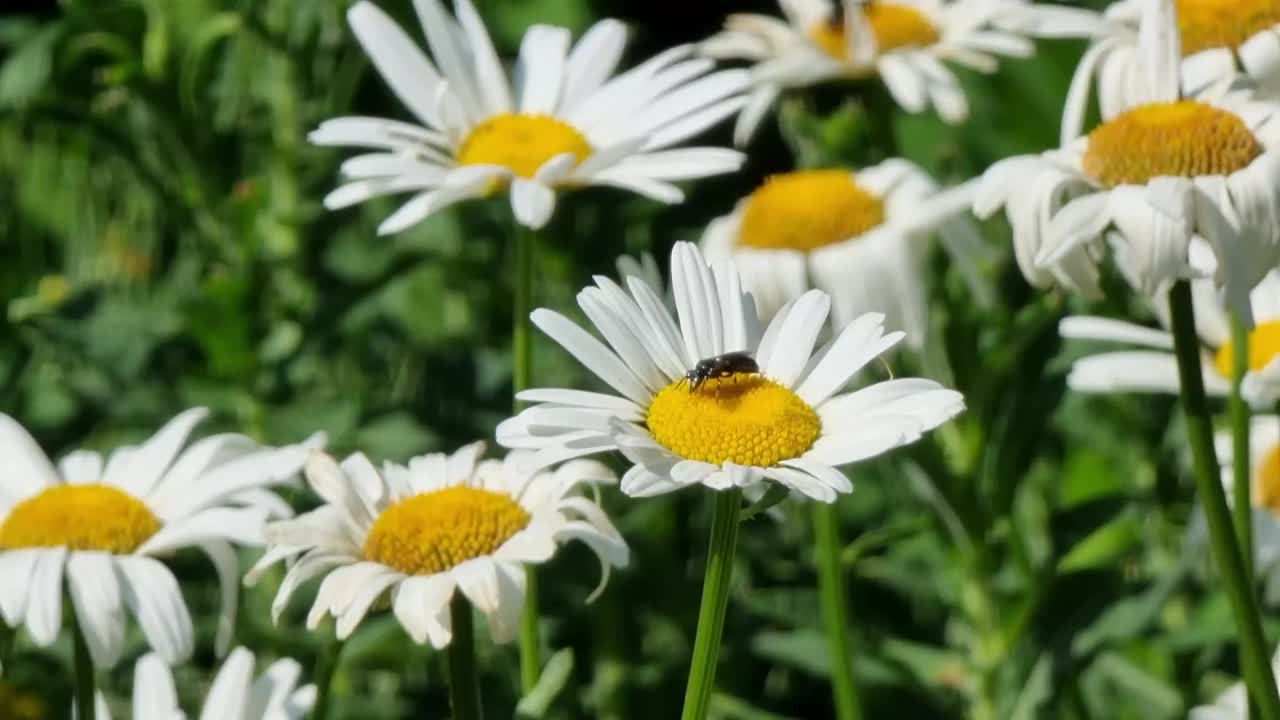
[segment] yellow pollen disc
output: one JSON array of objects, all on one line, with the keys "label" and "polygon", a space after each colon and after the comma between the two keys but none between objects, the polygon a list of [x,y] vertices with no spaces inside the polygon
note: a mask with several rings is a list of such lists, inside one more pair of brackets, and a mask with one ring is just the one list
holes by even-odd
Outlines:
[{"label": "yellow pollen disc", "polygon": [[1253,488],[1254,502],[1256,506],[1268,509],[1275,513],[1280,514],[1280,446],[1275,446],[1268,451],[1256,471],[1255,484]]},{"label": "yellow pollen disc", "polygon": [[1223,47],[1235,50],[1252,37],[1280,23],[1280,0],[1177,0],[1176,7],[1184,57],[1204,50]]},{"label": "yellow pollen disc", "polygon": [[[1248,352],[1249,357],[1248,366],[1250,371],[1257,372],[1265,368],[1280,352],[1280,321],[1269,321],[1257,325],[1250,333]],[[1228,378],[1233,377],[1234,355],[1231,343],[1228,341],[1219,348],[1215,356],[1215,367],[1221,375]]]},{"label": "yellow pollen disc", "polygon": [[145,504],[117,488],[99,484],[53,486],[17,504],[0,527],[0,550],[36,547],[53,547],[64,546],[71,550],[89,551],[93,550],[121,554],[131,553],[160,529],[160,522]]},{"label": "yellow pollen disc", "polygon": [[661,390],[648,408],[647,425],[657,442],[680,457],[717,464],[732,462],[737,464],[765,467],[803,455],[820,435],[821,424],[816,412],[791,390],[759,375],[737,374],[726,378],[709,380],[692,391],[687,382],[674,383]]},{"label": "yellow pollen disc", "polygon": [[765,249],[788,249],[808,251],[856,237],[881,224],[885,218],[884,205],[880,198],[857,185],[851,173],[845,170],[815,170],[772,175],[748,197],[742,217],[738,240],[741,246]]},{"label": "yellow pollen disc", "polygon": [[517,175],[526,178],[533,178],[536,172],[546,161],[565,153],[572,153],[579,164],[592,154],[592,147],[584,136],[572,126],[552,116],[528,114],[503,114],[492,117],[474,128],[463,141],[457,154],[457,160],[460,165],[489,164],[507,167]]},{"label": "yellow pollen disc", "polygon": [[[935,43],[941,38],[937,28],[924,14],[912,7],[893,3],[871,1],[863,5],[863,11],[876,41],[878,52],[886,52],[905,47],[925,47]],[[819,24],[810,30],[810,39],[829,56],[842,61],[849,59],[847,49],[843,19],[836,17],[825,23]]]},{"label": "yellow pollen disc", "polygon": [[364,554],[367,560],[388,566],[408,575],[429,575],[447,570],[467,560],[493,553],[505,542],[529,524],[530,516],[514,499],[507,495],[477,488],[457,486],[421,494],[402,500],[383,511],[370,530],[364,545]]},{"label": "yellow pollen disc", "polygon": [[1158,176],[1181,176],[1228,175],[1247,166],[1264,151],[1262,146],[1238,115],[1197,101],[1184,100],[1170,103],[1154,103],[1133,108],[1100,125],[1089,134],[1082,167],[1087,174],[1107,187],[1125,184],[1143,184]]}]

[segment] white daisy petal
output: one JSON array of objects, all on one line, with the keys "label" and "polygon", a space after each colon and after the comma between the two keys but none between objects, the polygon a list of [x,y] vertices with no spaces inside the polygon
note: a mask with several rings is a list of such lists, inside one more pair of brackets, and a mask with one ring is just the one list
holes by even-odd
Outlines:
[{"label": "white daisy petal", "polygon": [[65,547],[43,548],[36,553],[28,587],[24,590],[30,595],[26,604],[25,625],[31,638],[38,646],[48,646],[57,639],[62,620],[63,574],[67,551]]},{"label": "white daisy petal", "polygon": [[553,114],[559,106],[570,40],[570,35],[567,29],[543,25],[534,25],[526,31],[520,48],[516,74],[520,97],[519,106],[521,112],[529,114]]},{"label": "white daisy petal", "polygon": [[0,499],[7,497],[13,502],[35,494],[47,487],[59,484],[58,475],[50,461],[31,436],[18,422],[9,416],[0,413]]},{"label": "white daisy petal", "polygon": [[124,649],[125,627],[120,589],[110,555],[102,552],[80,551],[71,554],[67,561],[66,570],[68,591],[75,610],[76,620],[83,634],[95,667],[110,668],[118,662]]},{"label": "white daisy petal", "polygon": [[151,647],[170,664],[186,661],[193,649],[193,632],[191,619],[182,597],[176,580],[169,569],[159,562],[150,558],[127,556],[115,556],[114,563],[125,604],[136,618]]}]

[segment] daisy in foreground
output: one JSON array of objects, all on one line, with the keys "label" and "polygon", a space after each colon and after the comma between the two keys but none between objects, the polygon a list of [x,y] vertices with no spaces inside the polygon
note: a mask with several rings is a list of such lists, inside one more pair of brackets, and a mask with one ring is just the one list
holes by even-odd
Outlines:
[{"label": "daisy in foreground", "polygon": [[[1180,94],[1180,40],[1171,0],[1151,0],[1142,19],[1136,57],[1141,77],[1119,113],[1083,136],[1056,150],[1001,160],[985,172],[974,209],[983,218],[1004,207],[1014,231],[1015,254],[1027,279],[1038,287],[1056,283],[1089,294],[1099,293],[1097,264],[1104,254],[1104,241],[1112,248],[1121,271],[1138,290],[1154,298],[1179,280],[1214,270],[1219,286],[1225,287],[1231,310],[1250,324],[1248,292],[1280,258],[1280,197],[1273,190],[1280,181],[1278,104],[1256,101],[1246,92],[1221,84],[1190,98]],[[1206,240],[1214,256],[1208,265],[1193,266],[1190,248],[1193,237]]]},{"label": "daisy in foreground", "polygon": [[0,615],[11,628],[23,624],[34,643],[45,647],[57,639],[62,625],[64,593],[70,597],[76,622],[95,667],[113,667],[125,647],[126,613],[135,616],[148,643],[167,663],[184,661],[192,653],[192,621],[173,573],[158,558],[187,547],[203,550],[217,569],[224,607],[219,629],[219,646],[227,643],[235,611],[239,570],[232,544],[260,545],[263,522],[272,515],[287,512],[287,506],[265,489],[294,477],[314,442],[276,449],[257,446],[246,437],[232,434],[211,435],[183,448],[191,431],[208,413],[201,407],[180,413],[143,444],[116,449],[105,459],[95,451],[79,450],[66,455],[55,467],[24,428],[9,416],[0,414],[0,455],[5,461],[0,477]]},{"label": "daisy in foreground", "polygon": [[879,77],[902,109],[918,113],[932,106],[943,119],[954,124],[967,118],[969,107],[958,79],[942,61],[950,61],[988,74],[997,68],[999,56],[1027,57],[1035,53],[1030,37],[1080,37],[1093,34],[1101,26],[1096,14],[1088,11],[1005,0],[779,0],[786,20],[759,14],[729,15],[725,30],[700,44],[700,52],[707,57],[752,61],[752,93],[735,127],[735,142],[744,145],[781,92],[834,80]]},{"label": "daisy in foreground", "polygon": [[656,290],[634,275],[626,279],[629,292],[603,276],[579,294],[579,304],[609,345],[603,343],[559,313],[543,308],[532,313],[532,321],[619,395],[568,389],[536,389],[519,392],[518,399],[538,403],[498,426],[498,442],[510,447],[536,450],[532,466],[543,466],[575,457],[618,449],[635,464],[622,478],[621,489],[632,496],[654,495],[701,484],[717,490],[743,488],[770,479],[813,499],[830,502],[853,487],[837,467],[869,458],[910,443],[963,410],[962,395],[927,379],[907,378],[879,382],[850,393],[840,392],[861,369],[904,338],[903,332],[884,333],[882,314],[868,313],[853,320],[829,345],[816,349],[832,303],[825,293],[813,289],[782,308],[764,329],[757,320],[751,296],[743,292],[732,261],[709,265],[695,246],[679,242],[671,253],[671,276],[678,320],[671,317]]},{"label": "daisy in foreground", "polygon": [[[1256,575],[1265,579],[1265,598],[1268,604],[1275,605],[1280,603],[1280,415],[1258,415],[1251,418],[1249,428],[1250,452],[1250,491],[1252,508]],[[1232,436],[1229,429],[1215,433],[1215,445],[1221,464],[1221,480],[1229,496],[1234,483],[1233,468],[1234,462]]]},{"label": "daisy in foreground", "polygon": [[[1234,684],[1220,694],[1212,704],[1194,707],[1188,716],[1188,720],[1249,720],[1250,714],[1247,689],[1243,681]],[[1280,648],[1278,648],[1271,661],[1271,673],[1280,681]]]},{"label": "daisy in foreground", "polygon": [[325,454],[315,453],[306,464],[306,479],[325,504],[316,510],[266,526],[267,552],[245,579],[254,583],[266,568],[285,558],[291,563],[273,604],[273,620],[277,621],[294,591],[307,579],[324,576],[305,624],[313,630],[327,614],[335,617],[337,638],[347,638],[381,597],[388,596],[394,614],[414,641],[442,649],[455,640],[453,612],[469,603],[487,617],[493,642],[506,643],[513,639],[525,598],[525,565],[548,562],[560,544],[577,538],[598,554],[606,579],[609,567],[625,567],[630,550],[597,503],[579,493],[580,488],[617,482],[607,467],[592,461],[569,462],[553,471],[527,475],[517,468],[525,463],[518,452],[501,460],[479,460],[485,443],[473,443],[449,455],[438,453],[415,457],[405,466],[386,463],[380,473],[363,454],[354,454],[339,464]]},{"label": "daisy in foreground", "polygon": [[991,300],[979,267],[986,261],[986,249],[968,216],[974,187],[972,183],[940,192],[936,184],[923,170],[906,160],[892,159],[862,170],[811,170],[772,175],[763,185],[741,200],[733,212],[710,222],[700,245],[710,262],[731,256],[740,274],[743,288],[753,296],[759,316],[772,317],[783,305],[800,297],[812,285],[831,295],[833,327],[842,328],[867,311],[884,311],[886,326],[906,330],[908,343],[919,349],[927,332],[927,303],[924,262],[927,245],[935,232],[982,302]]},{"label": "daisy in foreground", "polygon": [[[226,659],[214,678],[205,698],[199,717],[203,719],[232,720],[301,720],[310,713],[316,699],[316,687],[312,685],[297,686],[303,670],[298,662],[287,657],[272,662],[260,676],[252,677],[256,660],[252,651],[238,646]],[[131,717],[135,720],[173,720],[186,717],[180,707],[172,673],[168,665],[155,654],[146,654],[135,664]],[[104,698],[99,694],[97,698],[96,720],[109,720],[112,716]]]},{"label": "daisy in foreground", "polygon": [[[1171,333],[1162,330],[1106,318],[1080,316],[1063,319],[1059,331],[1063,338],[1121,343],[1145,349],[1102,353],[1086,356],[1073,362],[1067,383],[1074,390],[1093,393],[1142,392],[1178,394],[1180,389]],[[1250,302],[1257,324],[1250,333],[1248,347],[1248,369],[1241,388],[1242,396],[1256,409],[1271,410],[1280,400],[1280,272],[1271,271],[1251,293]],[[1208,394],[1225,397],[1230,391],[1234,357],[1227,311],[1209,279],[1191,282],[1196,330],[1202,345],[1202,365],[1205,389]],[[1157,313],[1163,319],[1163,310]]]},{"label": "daisy in foreground", "polygon": [[373,151],[350,158],[341,168],[348,181],[324,198],[328,209],[344,208],[383,195],[413,193],[412,197],[380,225],[379,234],[400,232],[446,206],[506,189],[518,223],[536,229],[553,215],[556,190],[597,184],[622,188],[665,203],[679,203],[684,195],[672,182],[735,171],[744,158],[733,150],[709,147],[671,149],[742,108],[749,77],[744,69],[713,72],[711,60],[691,58],[692,46],[675,47],[623,73],[615,75],[626,41],[626,28],[617,20],[604,20],[592,26],[572,48],[568,29],[536,24],[525,33],[515,68],[514,88],[471,1],[455,0],[456,18],[447,13],[440,0],[415,0],[414,4],[431,52],[430,59],[383,11],[368,1],[357,2],[347,14],[354,34],[387,84],[414,116],[418,124],[366,117],[344,117],[324,122],[309,137],[314,144],[366,148]]},{"label": "daisy in foreground", "polygon": [[[1271,94],[1280,89],[1280,4],[1270,0],[1176,0],[1176,11],[1181,38],[1182,84],[1185,93],[1194,94],[1217,82],[1229,81],[1241,71]],[[1127,99],[1134,93],[1142,94],[1143,72],[1137,60],[1138,27],[1148,0],[1119,0],[1106,7],[1104,29],[1099,32],[1081,60],[1073,78],[1063,122],[1063,144],[1078,136],[1086,114],[1089,85],[1096,74],[1100,84],[1099,100],[1102,117],[1109,120],[1131,104]]]}]

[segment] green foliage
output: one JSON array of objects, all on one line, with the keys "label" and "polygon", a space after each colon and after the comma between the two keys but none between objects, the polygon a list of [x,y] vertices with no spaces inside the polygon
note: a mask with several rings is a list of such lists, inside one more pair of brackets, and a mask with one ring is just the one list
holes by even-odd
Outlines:
[{"label": "green foliage", "polygon": [[[304,142],[318,121],[340,114],[405,115],[371,72],[344,25],[345,0],[69,0],[54,17],[0,20],[0,287],[9,321],[0,327],[0,407],[23,420],[51,448],[106,447],[140,437],[183,406],[209,405],[224,428],[240,428],[268,442],[291,442],[322,429],[335,449],[398,459],[488,436],[510,406],[508,221],[501,203],[460,207],[392,239],[374,236],[389,203],[326,214],[318,201],[333,186],[338,155]],[[927,341],[970,406],[960,419],[906,452],[856,468],[856,493],[840,503],[856,657],[869,717],[1174,719],[1236,675],[1229,612],[1183,541],[1192,503],[1165,400],[1069,397],[1062,383],[1072,348],[1061,347],[1055,327],[1075,301],[1030,290],[1012,265],[1006,227],[984,226],[996,260],[988,271],[997,302],[979,307],[940,251],[932,258],[933,334]],[[615,256],[649,249],[662,258],[673,241],[692,238],[767,173],[791,167],[790,147],[806,166],[871,161],[900,152],[950,183],[976,175],[996,159],[1054,143],[1059,107],[1079,44],[1049,43],[1034,60],[1006,62],[994,77],[963,76],[975,116],[960,128],[894,110],[875,86],[833,87],[809,100],[789,99],[781,115],[783,134],[765,132],[743,175],[693,186],[686,205],[664,209],[605,190],[568,197],[539,250],[536,302],[572,313],[574,293],[594,273],[612,273]],[[543,574],[544,639],[554,651],[542,685],[520,700],[514,649],[479,643],[485,700],[494,717],[666,718],[676,717],[691,648],[708,522],[704,498],[691,493],[639,502],[607,496],[635,559],[592,607],[582,603],[598,578],[589,552],[571,546]],[[819,624],[808,515],[785,502],[744,522],[713,713],[727,720],[830,717],[829,660]],[[386,613],[363,625],[346,647],[335,683],[335,717],[371,719],[446,715],[443,657],[415,646]],[[579,28],[609,10],[634,19],[654,47],[697,38],[658,9],[580,0],[522,0],[480,6],[508,55],[528,23],[547,20]],[[302,629],[302,607],[290,607],[278,628],[268,620],[277,574],[244,594],[236,639],[266,656],[292,655],[312,669],[326,640]],[[189,702],[205,689],[211,670],[217,586],[203,558],[180,556],[174,563],[198,624],[198,658],[177,675]],[[69,647],[36,650],[22,635],[0,638],[5,680],[61,704],[68,695]],[[585,372],[538,337],[535,375],[540,384],[585,383]],[[103,678],[115,701],[127,697],[132,669],[127,661]],[[1134,315],[1123,296],[1111,296],[1105,311]],[[384,3],[407,20],[409,3]],[[712,24],[723,10],[698,10]],[[145,650],[134,636],[129,659]]]}]

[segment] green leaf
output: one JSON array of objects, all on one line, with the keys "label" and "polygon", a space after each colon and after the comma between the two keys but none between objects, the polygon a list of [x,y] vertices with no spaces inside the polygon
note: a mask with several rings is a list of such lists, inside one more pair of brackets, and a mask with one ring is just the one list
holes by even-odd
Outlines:
[{"label": "green leaf", "polygon": [[1091,533],[1072,548],[1058,563],[1058,572],[1066,573],[1106,566],[1135,551],[1142,539],[1142,529],[1140,520],[1134,514],[1123,514]]}]

